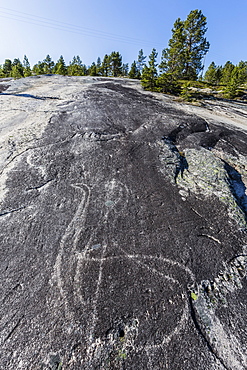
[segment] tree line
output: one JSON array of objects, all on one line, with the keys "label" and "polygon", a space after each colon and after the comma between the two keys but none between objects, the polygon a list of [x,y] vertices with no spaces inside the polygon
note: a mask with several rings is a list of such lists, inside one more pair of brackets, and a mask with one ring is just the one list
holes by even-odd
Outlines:
[{"label": "tree line", "polygon": [[31,68],[26,54],[22,63],[18,57],[12,61],[7,58],[4,63],[0,68],[0,77],[8,77],[19,78],[33,75],[50,74],[56,74],[72,76],[83,76],[126,77],[136,79],[140,79],[144,89],[159,92],[184,95],[189,82],[200,80],[206,83],[218,86],[222,84],[226,86],[225,91],[226,96],[233,97],[237,95],[240,84],[247,82],[247,62],[242,61],[236,66],[229,62],[223,66],[216,66],[213,61],[202,78],[202,72],[204,68],[203,61],[210,45],[205,36],[207,29],[206,17],[197,9],[190,12],[185,21],[179,18],[176,20],[172,29],[172,36],[168,43],[168,47],[162,51],[160,63],[157,62],[158,53],[154,48],[147,61],[142,49],[139,52],[137,58],[129,67],[128,63],[123,63],[121,53],[114,51],[108,55],[106,54],[102,60],[99,58],[89,66],[84,65],[80,56],[74,56],[67,66],[62,54],[56,63],[52,59],[48,54],[43,61],[40,61]]},{"label": "tree line", "polygon": [[247,82],[247,61],[241,61],[236,65],[229,61],[227,61],[224,66],[217,66],[213,61],[209,66],[204,76],[204,80],[214,86],[219,87],[225,87],[224,93],[225,97],[232,98],[238,96],[239,92],[239,87]]},{"label": "tree line", "polygon": [[112,76],[110,77],[128,76],[128,65],[123,63],[122,62],[122,57],[119,52],[114,51],[109,55],[105,55],[102,61],[99,57],[96,63],[94,62],[88,67],[84,64],[79,56],[74,56],[67,66],[62,55],[61,55],[56,64],[48,54],[43,61],[40,61],[31,68],[29,61],[26,54],[22,63],[19,58],[14,59],[13,63],[10,59],[6,59],[4,63],[0,68],[0,77],[9,77],[18,78],[27,77],[33,75],[52,74],[56,74],[72,76],[84,76],[88,75],[93,76]]}]

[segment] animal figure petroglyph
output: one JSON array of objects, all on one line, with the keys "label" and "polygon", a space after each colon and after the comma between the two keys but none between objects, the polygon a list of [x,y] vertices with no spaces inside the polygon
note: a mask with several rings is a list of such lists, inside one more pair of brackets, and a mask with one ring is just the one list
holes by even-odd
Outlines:
[{"label": "animal figure petroglyph", "polygon": [[[146,332],[154,319],[153,314],[149,312],[155,302],[150,302],[150,307],[139,307],[139,313],[133,317],[131,323],[127,323],[124,327],[126,337],[121,349],[126,351],[130,348],[136,352],[145,351],[150,361],[160,347],[164,351],[175,335],[184,329],[190,316],[190,309],[185,282],[195,284],[195,277],[189,268],[177,262],[167,258],[141,254],[132,254],[126,251],[124,246],[108,239],[116,227],[117,215],[127,207],[130,195],[128,188],[122,183],[114,179],[101,186],[101,196],[93,187],[83,183],[72,185],[76,192],[81,194],[81,200],[74,215],[61,239],[59,251],[54,268],[54,277],[65,305],[66,315],[76,317],[76,311],[75,307],[79,306],[88,313],[84,340],[86,348],[85,366],[93,366],[94,360],[103,356],[106,343],[108,347],[115,346],[113,331],[105,338],[95,337],[95,333],[100,314],[99,309],[103,309],[102,299],[106,300],[106,305],[111,303],[115,307],[114,296],[106,289],[105,285],[108,278],[106,274],[107,266],[112,266],[112,272],[114,276],[114,268],[122,264],[123,274],[131,274],[132,269],[149,276],[150,282],[158,278],[166,288],[166,293],[163,298],[163,311],[159,317],[157,326],[160,332],[158,336],[146,339],[145,345],[138,345],[138,338],[142,332]],[[91,292],[89,296],[85,293],[88,287],[84,284],[85,274],[91,274],[93,270],[95,278],[91,283]],[[173,318],[173,327],[166,325],[168,310],[172,310]],[[91,211],[96,215],[97,221],[93,226],[89,225],[89,215]],[[221,346],[217,346],[216,351],[219,358],[224,357]],[[118,255],[111,253],[111,245],[117,244]],[[224,330],[218,318],[215,318],[222,334]],[[132,281],[133,286],[141,283]],[[149,286],[148,278],[144,285]],[[225,338],[229,337],[224,333]],[[140,285],[140,290],[144,287]],[[100,234],[100,240],[97,239]]]},{"label": "animal figure petroglyph", "polygon": [[[158,347],[166,345],[171,341],[172,337],[182,329],[188,317],[189,310],[182,276],[187,275],[186,279],[194,280],[194,276],[190,270],[177,262],[165,258],[147,255],[130,254],[125,251],[124,246],[118,245],[119,255],[110,255],[111,242],[108,238],[109,231],[114,229],[115,215],[128,206],[129,190],[125,185],[113,179],[104,185],[104,195],[96,201],[92,195],[94,190],[84,183],[71,185],[82,194],[81,200],[74,215],[61,239],[59,251],[54,268],[54,276],[66,306],[67,315],[73,315],[73,305],[71,301],[71,290],[73,290],[74,300],[83,307],[87,305],[82,286],[82,282],[85,266],[91,266],[93,270],[97,269],[97,278],[94,287],[94,292],[91,298],[91,314],[88,320],[87,338],[85,338],[87,345],[87,354],[90,361],[97,351],[104,345],[103,341],[94,339],[94,332],[98,317],[98,300],[101,292],[105,266],[110,263],[117,264],[121,263],[131,265],[132,269],[143,271],[149,275],[152,280],[158,277],[163,281],[164,285],[169,286],[168,293],[177,292],[177,298],[164,297],[164,312],[161,320],[165,320],[166,314],[165,310],[166,302],[171,305],[176,317],[173,328],[165,329],[161,339],[155,343],[148,341],[144,350],[151,351]],[[88,213],[94,205],[97,209],[96,214],[98,219],[97,224],[83,240],[83,246],[81,246],[83,234],[88,227],[87,222]],[[99,232],[103,235],[103,240],[94,244]],[[147,325],[150,313],[146,310],[145,314]],[[69,278],[70,273],[73,277],[73,284]],[[92,251],[97,252],[97,256],[92,255]],[[137,337],[138,324],[135,329]],[[137,323],[139,318],[135,317]]]}]

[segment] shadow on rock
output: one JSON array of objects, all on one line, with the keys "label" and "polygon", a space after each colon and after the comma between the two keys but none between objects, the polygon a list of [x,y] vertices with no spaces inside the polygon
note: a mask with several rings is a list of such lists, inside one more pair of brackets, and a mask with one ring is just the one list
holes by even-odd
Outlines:
[{"label": "shadow on rock", "polygon": [[43,96],[41,97],[29,94],[17,94],[11,93],[13,94],[9,93],[0,93],[0,95],[5,95],[12,96],[23,97],[36,99],[40,100],[53,99],[60,99],[57,97],[49,97]]},{"label": "shadow on rock", "polygon": [[228,164],[227,162],[223,161],[224,163],[224,167],[229,177],[230,189],[237,202],[238,205],[243,212],[244,213],[246,222],[247,222],[247,202],[246,187],[243,181],[242,182],[242,177],[240,173],[233,167]]},{"label": "shadow on rock", "polygon": [[181,174],[182,179],[183,177],[184,171],[189,169],[189,165],[186,158],[184,153],[182,152],[178,152],[179,158],[179,164],[176,168],[175,179],[174,177],[175,182],[176,182],[178,175]]}]

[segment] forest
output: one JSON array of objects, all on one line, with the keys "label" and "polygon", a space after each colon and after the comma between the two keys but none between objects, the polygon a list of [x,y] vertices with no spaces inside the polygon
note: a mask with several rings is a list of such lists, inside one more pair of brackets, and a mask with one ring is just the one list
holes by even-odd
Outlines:
[{"label": "forest", "polygon": [[82,61],[79,55],[73,57],[67,66],[62,55],[55,63],[49,54],[41,61],[31,67],[27,56],[25,55],[23,61],[18,58],[13,60],[7,59],[0,67],[0,78],[12,77],[16,79],[34,75],[51,74],[57,74],[71,76],[85,76],[124,77],[141,80],[142,87],[147,90],[170,94],[179,96],[183,99],[188,101],[202,97],[202,90],[208,89],[219,97],[231,99],[237,98],[246,99],[247,69],[247,61],[241,61],[236,65],[229,61],[222,66],[217,66],[213,61],[204,73],[204,59],[209,49],[210,45],[205,36],[207,29],[206,17],[202,14],[201,10],[192,10],[184,21],[179,18],[176,20],[172,29],[172,36],[168,43],[168,47],[162,51],[159,64],[158,61],[158,53],[154,47],[148,57],[144,55],[143,49],[140,50],[136,58],[131,65],[123,62],[121,53],[114,51],[110,54],[98,59],[89,66],[86,66]]}]

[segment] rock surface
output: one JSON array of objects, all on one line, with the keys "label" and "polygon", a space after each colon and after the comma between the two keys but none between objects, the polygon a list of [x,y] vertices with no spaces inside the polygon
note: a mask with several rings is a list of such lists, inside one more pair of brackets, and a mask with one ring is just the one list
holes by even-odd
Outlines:
[{"label": "rock surface", "polygon": [[205,108],[183,105],[165,96],[143,91],[136,80],[85,77],[37,76],[14,81],[8,80],[0,82],[0,196],[1,250],[0,261],[1,291],[0,320],[1,326],[0,369],[41,369],[45,370],[116,369],[185,369],[247,369],[247,283],[246,279],[247,257],[246,219],[247,215],[247,144],[246,105],[223,102],[205,102]]}]

